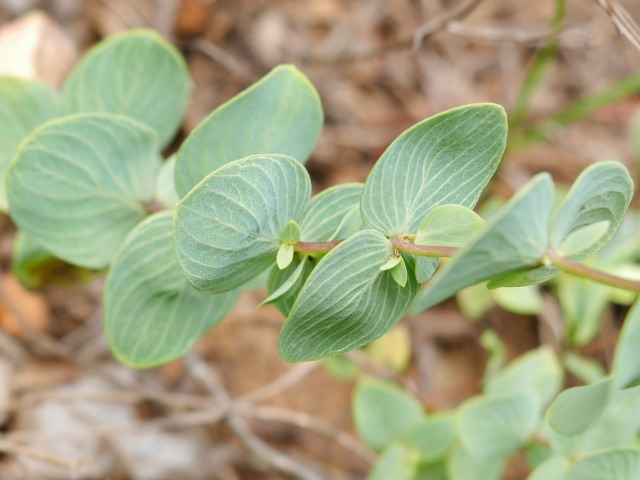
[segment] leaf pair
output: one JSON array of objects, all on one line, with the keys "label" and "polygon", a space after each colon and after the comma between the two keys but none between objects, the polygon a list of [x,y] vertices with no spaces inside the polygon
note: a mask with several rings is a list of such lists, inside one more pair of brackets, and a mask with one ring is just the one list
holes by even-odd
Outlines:
[{"label": "leaf pair", "polygon": [[456,255],[429,284],[416,304],[414,311],[422,311],[449,297],[465,287],[490,279],[490,286],[522,286],[547,280],[558,274],[558,270],[552,267],[540,266],[548,249],[556,251],[560,250],[573,261],[582,261],[606,244],[616,231],[630,202],[633,192],[633,185],[626,167],[616,162],[600,162],[588,168],[580,175],[567,195],[557,208],[553,210],[554,195],[552,179],[546,174],[540,174],[514,196],[485,226],[472,242]]}]

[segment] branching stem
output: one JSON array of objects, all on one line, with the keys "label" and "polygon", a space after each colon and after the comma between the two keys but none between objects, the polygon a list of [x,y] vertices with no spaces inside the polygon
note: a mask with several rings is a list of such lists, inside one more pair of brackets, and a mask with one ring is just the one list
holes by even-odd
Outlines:
[{"label": "branching stem", "polygon": [[417,245],[409,241],[406,236],[392,238],[392,242],[395,248],[401,251],[419,256],[434,257],[452,257],[458,250],[458,248],[454,247],[435,246],[423,245]]},{"label": "branching stem", "polygon": [[640,293],[640,282],[612,275],[592,268],[583,264],[575,262],[566,258],[551,250],[546,253],[547,258],[552,265],[566,273],[583,278],[589,279],[598,283],[630,291],[636,293]]}]

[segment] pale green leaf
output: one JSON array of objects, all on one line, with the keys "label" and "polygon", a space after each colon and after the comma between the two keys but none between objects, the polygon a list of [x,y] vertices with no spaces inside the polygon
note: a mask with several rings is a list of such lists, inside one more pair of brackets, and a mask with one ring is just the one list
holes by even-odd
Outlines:
[{"label": "pale green leaf", "polygon": [[490,386],[490,381],[501,372],[501,370],[506,362],[506,348],[499,336],[493,329],[488,329],[483,331],[480,337],[480,344],[487,352],[489,356],[483,375],[483,382]]},{"label": "pale green leaf", "polygon": [[380,267],[380,271],[387,271],[391,270],[396,267],[400,263],[402,259],[401,255],[394,252],[389,257],[387,261]]},{"label": "pale green leaf", "polygon": [[506,116],[502,107],[492,104],[480,104],[460,107],[432,117],[414,126],[403,133],[392,143],[375,165],[366,181],[363,193],[361,211],[365,224],[389,236],[414,233],[429,211],[438,205],[455,204],[471,207],[475,205],[483,189],[495,171],[505,148],[507,128]]},{"label": "pale green leaf", "polygon": [[539,413],[540,404],[534,395],[527,393],[520,393],[513,395],[496,397],[486,396],[478,396],[464,403],[458,411],[457,425],[459,438],[465,449],[474,457],[479,460],[506,456],[522,447],[537,426],[540,418]]},{"label": "pale green leaf", "polygon": [[294,249],[292,245],[287,244],[283,244],[279,247],[276,258],[276,263],[279,269],[283,270],[290,265],[293,259],[294,253]]},{"label": "pale green leaf", "polygon": [[286,224],[281,233],[281,242],[285,244],[294,245],[300,240],[300,236],[301,232],[300,227],[295,221],[291,220]]},{"label": "pale green leaf", "polygon": [[412,480],[450,480],[448,472],[448,461],[440,461],[440,462],[428,464],[419,465],[415,475]]},{"label": "pale green leaf", "polygon": [[415,280],[413,265],[409,262],[407,287],[400,287],[388,271],[380,271],[380,267],[387,261],[393,249],[390,241],[381,234],[372,230],[362,230],[341,243],[321,259],[307,280],[298,297],[280,334],[279,349],[281,357],[290,362],[316,359],[356,349],[380,337],[392,328],[407,312],[419,291],[419,286]]},{"label": "pale green leaf", "polygon": [[640,386],[621,390],[613,390],[610,394],[610,398],[602,414],[591,423],[586,430],[579,434],[571,436],[561,435],[549,426],[548,420],[544,425],[544,435],[549,441],[555,451],[568,455],[594,452],[606,448],[625,446],[635,441],[640,430]]},{"label": "pale green leaf", "polygon": [[567,257],[576,255],[588,250],[598,244],[603,237],[608,233],[611,223],[607,220],[603,220],[579,228],[571,232],[567,236],[558,247],[558,253],[563,256]]},{"label": "pale green leaf", "polygon": [[305,163],[317,141],[323,124],[322,108],[317,92],[305,76],[293,66],[278,66],[259,81],[212,112],[188,137],[179,149],[176,170],[176,189],[182,197],[206,176],[227,163],[250,155],[261,154],[283,154]]},{"label": "pale green leaf", "polygon": [[5,175],[11,161],[17,152],[19,145],[30,132],[43,123],[56,117],[59,110],[59,94],[53,89],[43,84],[15,78],[0,77],[0,210],[6,212],[8,208],[6,196]]},{"label": "pale green leaf", "polygon": [[400,441],[414,449],[418,456],[420,463],[431,463],[445,458],[455,443],[456,437],[456,433],[454,419],[451,414],[442,414],[440,415],[425,417],[412,427],[406,434],[402,435]]},{"label": "pale green leaf", "polygon": [[174,228],[177,259],[188,280],[199,290],[217,293],[234,289],[256,276],[275,262],[280,244],[281,232],[290,220],[299,221],[305,211],[311,192],[310,179],[302,164],[287,156],[274,154],[252,156],[227,164],[208,176],[176,206]]},{"label": "pale green leaf", "polygon": [[[265,300],[263,303],[273,303],[283,315],[288,316],[299,293],[314,267],[314,260],[309,257],[302,257],[298,255],[294,255],[293,262],[285,269],[281,271],[276,264],[270,271],[267,282],[267,291],[269,295],[270,301]],[[294,274],[301,264],[302,268],[292,285],[287,285],[288,281],[293,279]]]},{"label": "pale green leaf", "polygon": [[145,220],[129,234],[116,257],[106,279],[104,302],[105,329],[107,338],[114,354],[122,363],[138,368],[144,368],[168,362],[187,353],[203,333],[223,319],[238,299],[239,292],[235,291],[213,296],[199,293],[187,281],[177,265],[173,249],[172,230],[172,211],[163,211]]},{"label": "pale green leaf", "polygon": [[407,268],[402,256],[400,256],[400,262],[390,270],[391,275],[398,285],[405,287],[408,281],[408,277]]},{"label": "pale green leaf", "polygon": [[351,183],[335,186],[327,189],[312,198],[301,224],[301,240],[311,242],[324,242],[346,238],[355,233],[362,227],[362,221],[360,215],[360,201],[364,184],[356,183]]},{"label": "pale green leaf", "polygon": [[102,41],[87,52],[66,79],[62,94],[65,113],[92,112],[118,113],[132,117],[155,129],[160,139],[160,147],[166,147],[175,135],[183,119],[190,91],[189,74],[184,60],[178,50],[151,30],[131,30]]},{"label": "pale green leaf", "polygon": [[567,326],[567,339],[572,345],[583,346],[589,343],[599,334],[606,309],[608,305],[609,288],[595,282],[566,274],[561,274],[556,279],[558,300]]},{"label": "pale green leaf", "polygon": [[391,370],[399,374],[405,372],[411,363],[412,351],[411,335],[409,330],[406,325],[398,324],[387,333],[381,337],[365,346],[363,350],[369,360],[374,364],[382,368]]},{"label": "pale green leaf", "polygon": [[175,163],[176,159],[175,155],[171,155],[162,165],[158,174],[155,193],[155,200],[168,209],[172,209],[179,202],[180,198],[175,190],[174,177]]},{"label": "pale green leaf", "polygon": [[564,480],[569,467],[569,462],[562,456],[557,455],[550,458],[535,468],[527,478],[527,480]]},{"label": "pale green leaf", "polygon": [[535,396],[541,406],[546,405],[558,392],[562,386],[563,376],[562,369],[553,351],[547,347],[540,347],[522,355],[513,361],[505,368],[489,379],[485,387],[485,393],[495,396],[512,394],[518,392],[527,392]]},{"label": "pale green leaf", "polygon": [[607,450],[584,456],[577,460],[571,467],[564,480],[635,480],[640,478],[640,449],[628,447]]},{"label": "pale green leaf", "polygon": [[600,380],[606,376],[605,370],[602,364],[596,360],[588,357],[583,356],[573,351],[566,351],[562,357],[562,363],[568,373],[569,373],[584,383],[594,383]]},{"label": "pale green leaf", "polygon": [[522,315],[539,315],[543,306],[543,301],[542,296],[537,286],[531,285],[520,287],[509,287],[494,289],[490,291],[491,295],[496,303],[501,307],[511,312]]},{"label": "pale green leaf", "polygon": [[479,283],[461,290],[456,296],[457,302],[463,314],[469,319],[473,321],[479,321],[484,317],[494,304],[490,292],[487,288],[486,283]]},{"label": "pale green leaf", "polygon": [[[581,262],[607,244],[619,226],[633,194],[633,185],[628,172],[622,164],[615,162],[599,162],[584,170],[562,201],[554,210],[549,223],[549,247],[556,250],[570,234],[594,223],[608,221],[609,227],[606,233],[584,250],[569,256],[574,261]],[[506,286],[522,286],[545,282],[560,273],[555,267],[543,267],[506,273],[499,278],[492,279],[489,283],[490,288]]]},{"label": "pale green leaf", "polygon": [[547,412],[547,421],[552,428],[562,435],[574,435],[583,431],[599,417],[607,404],[612,383],[612,378],[606,378],[594,384],[570,388],[561,392],[550,406]]},{"label": "pale green leaf", "polygon": [[301,261],[296,265],[291,262],[283,269],[276,265],[278,271],[287,270],[289,266],[293,266],[293,272],[288,270],[289,275],[266,299],[261,302],[259,306],[263,306],[269,304],[274,303],[293,288],[301,277],[305,266],[306,261]]},{"label": "pale green leaf", "polygon": [[615,352],[613,369],[614,375],[615,388],[627,388],[636,386],[640,384],[640,365],[638,352],[640,352],[640,300],[636,302],[628,314],[623,325]]},{"label": "pale green leaf", "polygon": [[570,190],[561,203],[555,210],[552,217],[549,238],[549,246],[553,249],[557,249],[570,234],[588,225],[600,222],[609,222],[607,232],[600,236],[599,240],[584,250],[570,257],[575,261],[581,261],[600,249],[606,244],[616,231],[625,213],[633,195],[633,183],[627,170],[621,163],[608,161],[596,163],[583,171],[576,180]]},{"label": "pale green leaf", "polygon": [[413,480],[416,473],[417,466],[414,459],[415,455],[411,450],[401,445],[397,444],[391,446],[383,452],[378,461],[367,477],[367,480]]},{"label": "pale green leaf", "polygon": [[34,238],[48,251],[60,258],[74,264],[90,268],[102,268],[108,265],[126,236],[147,214],[145,205],[152,200],[159,166],[157,138],[155,132],[143,124],[127,117],[110,114],[78,114],[50,122],[35,130],[22,145],[8,172],[8,197],[11,216],[21,229]]},{"label": "pale green leaf", "polygon": [[430,257],[422,257],[418,256],[416,259],[416,278],[419,283],[424,283],[432,277],[436,270],[440,262],[440,258]]},{"label": "pale green leaf", "polygon": [[415,244],[420,245],[444,246],[453,247],[463,247],[475,233],[479,231],[485,222],[471,209],[458,205],[441,205],[429,211],[420,225],[416,234]]},{"label": "pale green leaf", "polygon": [[420,422],[424,415],[422,406],[418,400],[406,392],[391,384],[385,382],[368,380],[359,384],[354,394],[352,407],[356,429],[359,436],[366,445],[375,450],[381,450],[407,433]]},{"label": "pale green leaf", "polygon": [[476,458],[463,448],[458,448],[454,454],[450,459],[448,468],[449,476],[449,480],[500,480],[506,463],[506,457],[502,456],[484,459],[480,459]]},{"label": "pale green leaf", "polygon": [[546,251],[547,239],[547,225],[553,202],[553,184],[548,174],[539,174],[513,197],[505,206],[488,221],[473,242],[456,254],[434,277],[423,291],[414,308],[414,312],[420,312],[444,300],[464,288],[503,273],[539,264]]}]

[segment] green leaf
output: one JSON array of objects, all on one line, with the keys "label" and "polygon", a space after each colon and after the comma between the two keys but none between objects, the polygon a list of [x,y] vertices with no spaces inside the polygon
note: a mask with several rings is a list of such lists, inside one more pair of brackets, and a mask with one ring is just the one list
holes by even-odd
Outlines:
[{"label": "green leaf", "polygon": [[608,230],[599,240],[584,250],[570,257],[573,261],[581,261],[597,251],[605,245],[616,231],[627,209],[633,194],[633,183],[627,170],[623,165],[617,162],[599,162],[585,169],[579,176],[562,202],[555,210],[552,217],[549,238],[549,246],[553,249],[558,249],[568,236],[586,226],[601,222],[609,222]]},{"label": "green leaf", "polygon": [[433,257],[416,257],[416,279],[420,284],[424,283],[432,277],[440,263],[440,259]]},{"label": "green leaf", "polygon": [[155,195],[155,200],[168,209],[172,209],[179,202],[180,198],[175,190],[174,178],[174,174],[176,158],[175,155],[171,155],[162,165],[157,177]]},{"label": "green leaf", "polygon": [[161,148],[167,146],[175,135],[182,121],[188,100],[190,87],[189,75],[185,62],[178,50],[151,30],[132,30],[104,40],[88,51],[67,78],[62,91],[64,111],[68,113],[91,112],[117,113],[132,117],[152,127],[158,134]]},{"label": "green leaf", "polygon": [[406,286],[408,278],[407,268],[402,256],[399,256],[400,262],[394,267],[390,271],[391,274],[396,283],[402,287]]},{"label": "green leaf", "polygon": [[543,306],[543,299],[538,287],[531,285],[520,287],[499,288],[490,291],[491,295],[496,303],[501,307],[511,312],[522,315],[539,315]]},{"label": "green leaf", "polygon": [[393,445],[383,452],[373,469],[367,477],[367,480],[413,480],[416,473],[417,466],[414,460],[414,455],[412,451],[401,445]]},{"label": "green leaf", "polygon": [[472,321],[479,321],[484,317],[494,304],[490,291],[487,288],[486,283],[480,283],[466,288],[457,293],[456,297],[458,305],[465,316]]},{"label": "green leaf", "polygon": [[476,458],[463,448],[459,448],[451,458],[449,462],[449,480],[500,480],[506,463],[506,457],[501,456],[485,459],[480,459]]},{"label": "green leaf", "polygon": [[43,123],[57,116],[59,109],[59,94],[53,89],[43,84],[15,78],[0,77],[0,210],[6,212],[8,208],[6,196],[5,178],[7,170],[12,159],[15,155],[21,142],[30,132]]},{"label": "green leaf", "polygon": [[8,197],[11,216],[21,229],[38,241],[45,250],[70,263],[89,268],[102,268],[108,265],[126,236],[147,214],[145,205],[153,198],[157,173],[159,166],[157,138],[155,132],[143,124],[124,116],[108,114],[79,114],[52,121],[35,130],[22,145],[8,172]]},{"label": "green leaf", "polygon": [[562,391],[550,406],[547,413],[547,420],[550,426],[559,433],[565,435],[575,435],[585,430],[602,412],[607,404],[612,383],[612,378],[605,378],[597,383],[589,385],[575,387]]},{"label": "green leaf", "polygon": [[400,254],[394,251],[389,257],[385,263],[380,267],[380,271],[389,271],[391,270],[401,263],[402,258]]},{"label": "green leaf", "polygon": [[567,236],[558,247],[558,253],[566,257],[576,255],[593,247],[608,233],[610,226],[610,222],[606,220],[587,225],[582,227],[571,232]]},{"label": "green leaf", "polygon": [[423,291],[414,308],[415,313],[425,310],[447,298],[466,287],[503,273],[538,264],[544,255],[547,243],[547,225],[553,202],[553,184],[548,174],[539,174],[522,189],[497,213],[486,224],[482,231],[475,237],[474,241],[455,255],[434,277]]},{"label": "green leaf", "polygon": [[223,319],[232,308],[239,296],[239,291],[234,291],[215,296],[201,294],[186,281],[175,260],[171,227],[172,221],[172,212],[166,211],[151,216],[135,228],[127,237],[116,257],[106,279],[104,302],[105,327],[107,338],[114,354],[122,362],[135,368],[144,368],[165,363],[188,352],[203,333]]},{"label": "green leaf", "polygon": [[452,447],[456,439],[456,433],[453,415],[447,414],[441,415],[423,418],[401,437],[401,442],[413,448],[417,455],[421,464],[435,462],[445,458]]},{"label": "green leaf", "polygon": [[304,167],[298,161],[286,156],[273,154],[251,156],[225,165],[207,177],[178,204],[175,211],[174,229],[177,259],[188,280],[199,290],[216,293],[232,290],[256,276],[275,262],[280,245],[281,232],[290,220],[300,220],[306,208],[311,190],[310,179]]},{"label": "green leaf", "polygon": [[287,270],[289,266],[293,266],[293,272],[289,271],[290,275],[286,278],[284,282],[279,285],[265,300],[260,303],[260,307],[265,305],[274,303],[294,287],[302,275],[305,264],[305,260],[298,262],[297,266],[290,262],[287,266],[282,269],[277,264],[276,266],[278,271]]},{"label": "green leaf", "polygon": [[626,446],[635,441],[640,430],[640,387],[635,387],[622,390],[612,390],[609,400],[602,414],[591,423],[586,430],[577,435],[569,436],[562,435],[550,427],[547,417],[544,427],[544,435],[549,441],[555,451],[567,455],[590,453],[606,448]]},{"label": "green leaf", "polygon": [[295,245],[300,239],[301,230],[299,225],[295,221],[291,220],[285,226],[282,232],[280,238],[282,243],[291,245]]},{"label": "green leaf", "polygon": [[528,393],[520,393],[515,395],[495,397],[483,396],[476,397],[464,403],[458,411],[458,434],[463,447],[476,459],[490,459],[496,457],[505,457],[518,449],[526,442],[537,426],[540,418],[538,413],[540,405],[535,396]]},{"label": "green leaf", "polygon": [[311,199],[306,213],[301,223],[301,241],[324,242],[347,238],[362,228],[362,220],[360,216],[360,201],[362,194],[363,184],[357,183],[350,183],[336,186],[326,189]]},{"label": "green leaf", "polygon": [[[270,271],[267,282],[267,290],[269,297],[260,304],[273,303],[276,307],[283,315],[288,316],[301,290],[314,267],[314,265],[309,257],[302,257],[295,254],[292,263],[282,271],[276,264]],[[301,265],[302,267],[299,273],[296,272]]]},{"label": "green leaf", "polygon": [[294,249],[292,245],[287,244],[283,244],[279,247],[276,258],[276,263],[279,269],[283,270],[290,265],[293,259],[294,253]]},{"label": "green leaf", "polygon": [[470,209],[459,205],[441,205],[429,211],[420,225],[416,234],[415,244],[420,245],[424,245],[458,247],[462,247],[467,243],[471,237],[481,229],[484,223],[481,217]]},{"label": "green leaf", "polygon": [[573,464],[564,480],[634,480],[640,478],[640,449],[627,447],[607,450],[584,456],[578,460]]},{"label": "green leaf", "polygon": [[415,232],[427,213],[436,206],[446,204],[457,204],[473,208],[481,192],[495,171],[505,148],[507,128],[506,116],[501,106],[490,104],[477,104],[457,108],[432,117],[414,126],[403,133],[392,143],[375,165],[366,181],[363,194],[361,211],[365,224],[389,236],[396,236]]},{"label": "green leaf", "polygon": [[583,356],[575,352],[567,351],[562,355],[562,362],[567,372],[569,373],[584,383],[594,383],[604,378],[606,375],[605,369],[601,363],[591,358]]},{"label": "green leaf", "polygon": [[615,351],[613,370],[615,388],[619,388],[623,389],[633,387],[640,384],[640,362],[638,362],[638,353],[640,350],[640,301],[636,301],[626,317]]},{"label": "green leaf", "polygon": [[412,480],[450,480],[447,469],[448,469],[448,465],[446,461],[441,461],[441,462],[430,464],[419,465],[415,475]]},{"label": "green leaf", "polygon": [[558,300],[567,326],[567,338],[572,345],[583,346],[589,343],[599,334],[606,309],[609,303],[609,288],[595,282],[566,274],[561,274],[556,279]]},{"label": "green leaf", "polygon": [[545,405],[558,393],[562,386],[563,376],[562,369],[553,351],[547,347],[540,348],[530,351],[519,357],[490,379],[485,387],[485,392],[493,396],[508,395],[518,392],[526,392],[534,395],[541,406]]},{"label": "green leaf", "polygon": [[557,455],[552,457],[551,457],[535,468],[527,478],[527,480],[564,480],[569,467],[569,462],[562,456]]},{"label": "green leaf", "polygon": [[417,399],[394,385],[384,382],[367,380],[357,386],[353,399],[353,412],[355,425],[359,436],[367,446],[375,450],[381,450],[404,435],[421,421],[424,415],[422,406]]},{"label": "green leaf", "polygon": [[485,369],[483,377],[484,383],[490,385],[490,381],[497,375],[500,374],[503,367],[506,361],[506,348],[499,336],[493,329],[485,329],[480,336],[480,344],[487,352],[489,356]]},{"label": "green leaf", "polygon": [[88,282],[96,276],[97,272],[77,267],[63,261],[53,256],[30,237],[26,235],[22,231],[18,231],[15,236],[11,261],[12,274],[25,286],[30,289],[40,289],[49,285],[65,286],[82,284]]},{"label": "green leaf", "polygon": [[176,189],[181,196],[185,195],[207,175],[227,163],[250,155],[274,153],[288,155],[301,162],[305,162],[316,144],[323,124],[322,108],[317,92],[305,76],[292,65],[278,66],[259,81],[212,112],[188,137],[179,149],[176,170]]},{"label": "green leaf", "polygon": [[388,271],[380,271],[380,267],[386,262],[392,251],[391,242],[380,233],[370,230],[362,230],[341,243],[322,258],[307,280],[298,297],[280,334],[279,349],[282,358],[290,362],[312,360],[356,349],[380,337],[392,328],[407,312],[419,291],[419,286],[414,278],[413,264],[408,264],[409,272],[407,286],[403,288],[399,286]]}]

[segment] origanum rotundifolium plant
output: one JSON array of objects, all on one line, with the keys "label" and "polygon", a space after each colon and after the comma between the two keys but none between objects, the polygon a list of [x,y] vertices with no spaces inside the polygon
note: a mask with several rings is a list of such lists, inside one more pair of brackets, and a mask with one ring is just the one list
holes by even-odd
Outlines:
[{"label": "origanum rotundifolium plant", "polygon": [[[486,281],[493,287],[528,285],[546,281],[562,271],[638,293],[640,284],[595,270],[581,263],[606,245],[616,231],[633,195],[633,184],[624,165],[602,161],[587,168],[560,202],[556,203],[553,180],[547,173],[537,175],[485,223],[472,209],[500,163],[508,136],[505,111],[497,104],[465,105],[428,118],[405,131],[387,148],[364,182],[335,186],[311,197],[311,182],[304,165],[317,141],[324,121],[320,99],[310,81],[293,66],[281,66],[215,110],[188,136],[174,155],[164,161],[161,154],[176,135],[188,101],[190,82],[184,61],[175,48],[150,31],[133,31],[107,39],[88,51],[68,77],[60,92],[33,82],[0,78],[0,173],[3,177],[0,204],[20,228],[13,265],[23,279],[52,257],[87,270],[107,272],[104,300],[105,332],[115,357],[137,368],[158,365],[184,355],[205,332],[224,318],[242,291],[266,283],[268,296],[263,303],[273,304],[287,317],[277,347],[284,361],[297,362],[329,357],[361,347],[385,334],[407,314],[424,311],[471,285]],[[450,258],[440,269],[441,258]]]},{"label": "origanum rotundifolium plant", "polygon": [[[638,294],[640,283],[607,273],[583,263],[595,257],[606,263],[605,247],[616,233],[631,199],[634,186],[624,165],[614,162],[598,162],[585,170],[565,195],[557,194],[549,174],[539,174],[485,221],[472,210],[499,165],[508,138],[505,111],[494,103],[462,106],[427,119],[402,132],[377,162],[365,182],[334,186],[312,197],[310,178],[304,166],[317,141],[323,124],[322,104],[311,82],[293,66],[280,66],[211,113],[165,161],[161,153],[172,143],[183,118],[190,91],[188,71],[178,51],[152,32],[136,30],[109,38],[87,52],[58,91],[35,82],[0,77],[0,209],[9,214],[18,227],[12,267],[18,279],[35,288],[67,264],[76,267],[68,281],[79,281],[105,271],[104,314],[106,335],[116,358],[137,369],[161,364],[186,354],[203,333],[222,320],[244,290],[267,285],[265,304],[273,304],[287,317],[277,347],[284,361],[297,362],[334,356],[363,346],[383,336],[406,315],[423,311],[473,285],[486,282],[490,288],[536,285],[563,273]],[[624,325],[610,375],[587,366],[578,356],[562,358],[565,367],[584,374],[585,385],[560,392],[563,368],[555,353],[544,346],[504,366],[504,346],[488,331],[481,340],[490,353],[482,392],[452,412],[429,413],[408,393],[383,383],[366,381],[356,389],[353,407],[358,434],[369,447],[381,453],[370,479],[498,479],[514,454],[525,452],[532,480],[637,479],[640,475],[640,451],[634,443],[640,429],[638,345],[640,341],[640,307],[634,305]]]}]

